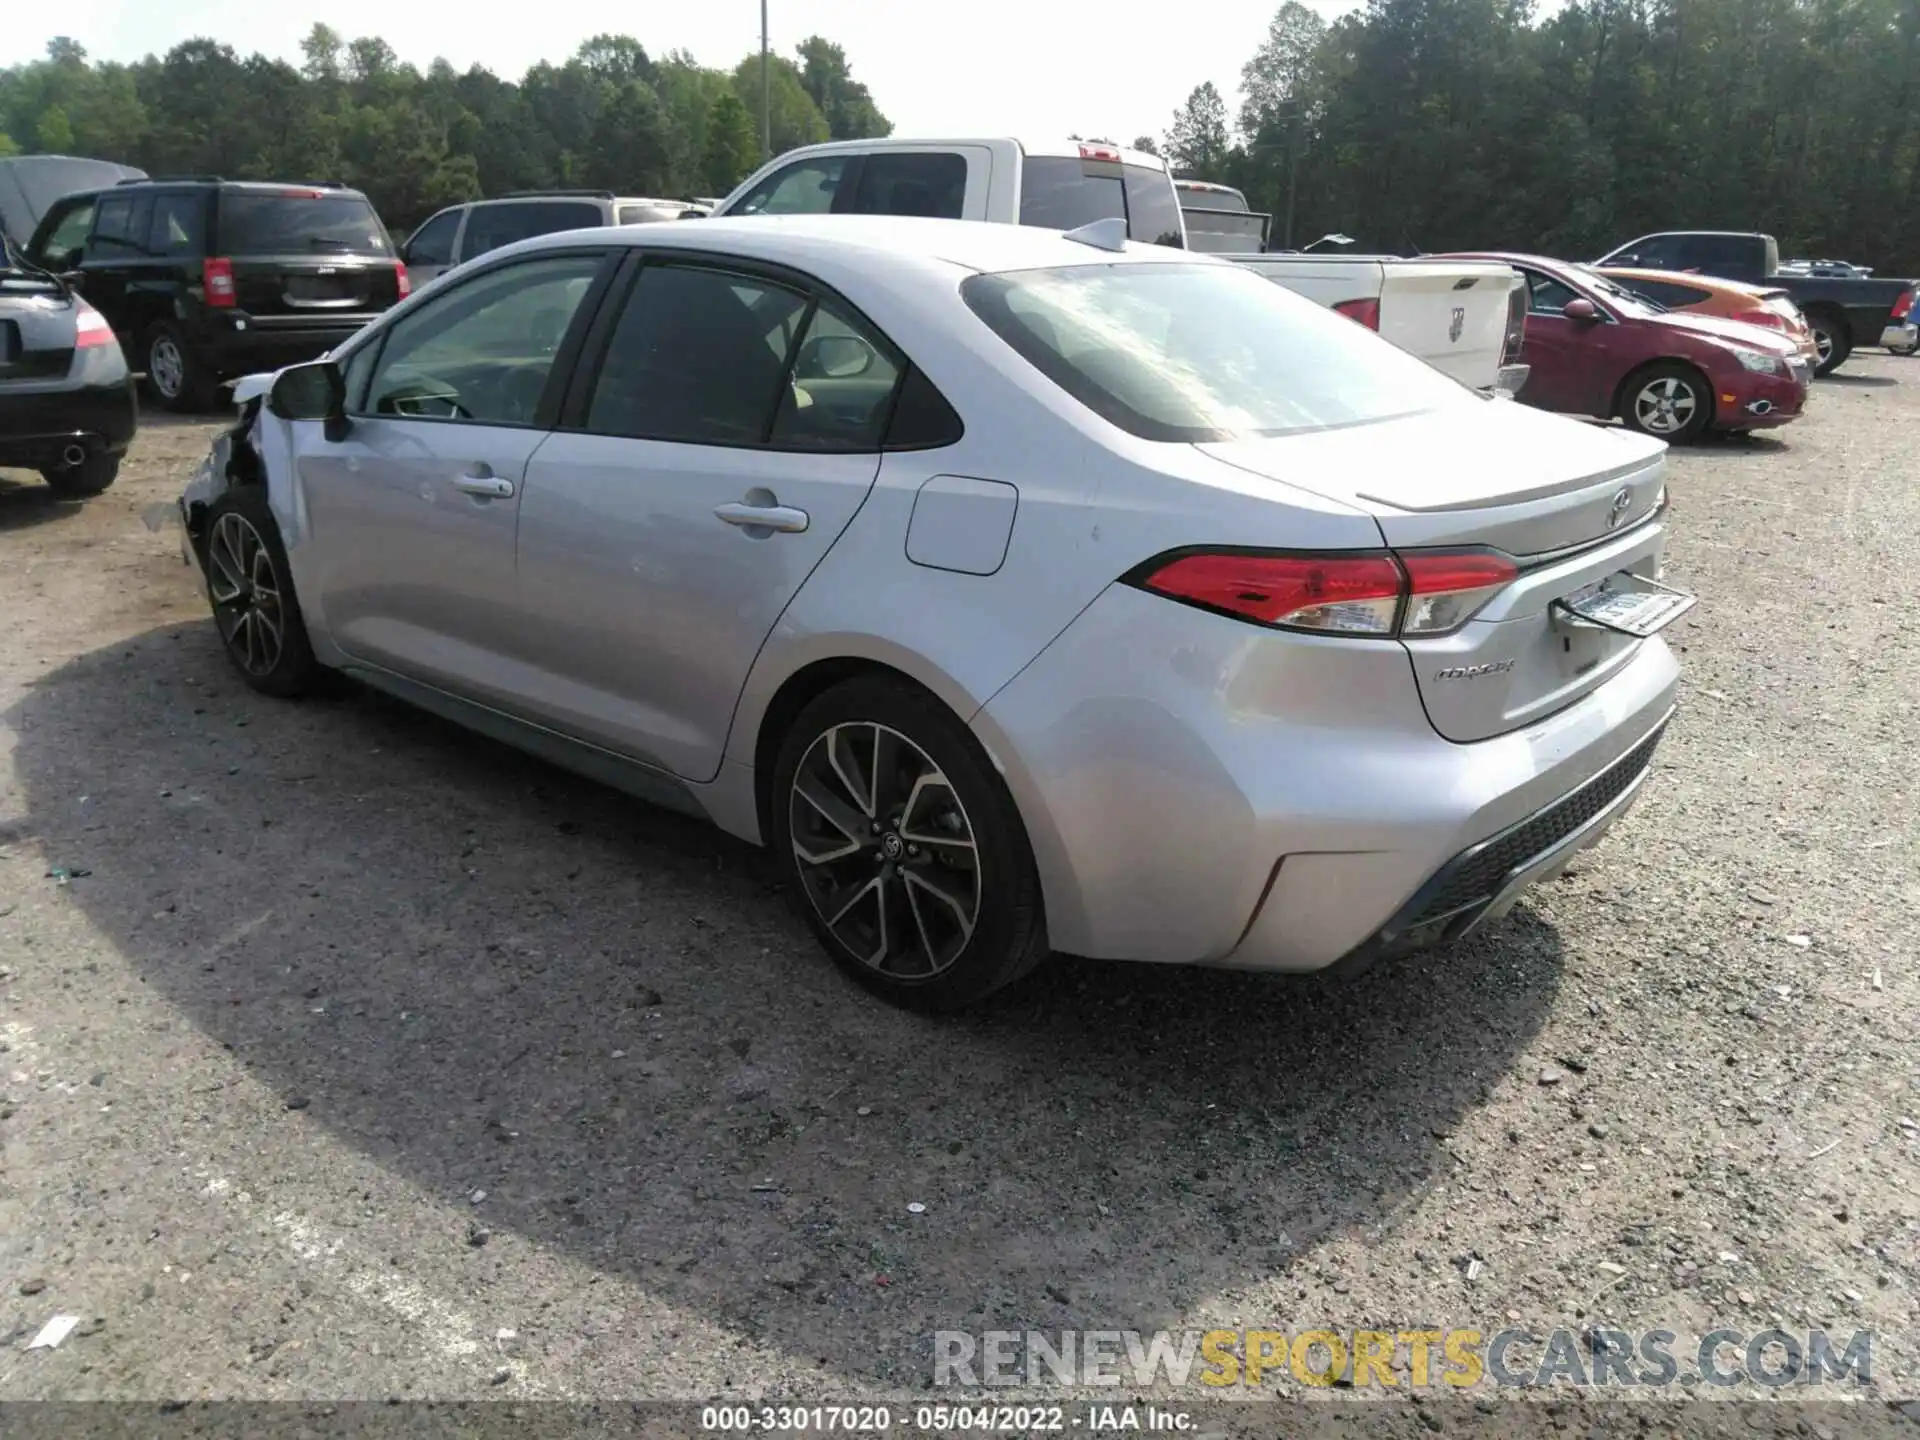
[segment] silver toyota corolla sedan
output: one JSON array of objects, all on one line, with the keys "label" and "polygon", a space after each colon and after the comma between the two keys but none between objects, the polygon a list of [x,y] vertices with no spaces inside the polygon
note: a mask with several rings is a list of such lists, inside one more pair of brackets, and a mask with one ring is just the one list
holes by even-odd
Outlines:
[{"label": "silver toyota corolla sedan", "polygon": [[386,315],[326,360],[241,386],[242,423],[215,446],[181,503],[225,648],[249,685],[290,696],[335,670],[769,847],[807,919],[837,963],[895,1001],[948,1009],[1006,985],[1048,952],[1295,972],[1361,964],[1463,935],[1598,838],[1635,797],[1675,702],[1677,664],[1656,631],[1693,602],[1659,580],[1667,510],[1661,444],[1475,395],[1357,325],[1229,263],[1086,232],[876,217],[789,217],[553,234],[487,254]]}]

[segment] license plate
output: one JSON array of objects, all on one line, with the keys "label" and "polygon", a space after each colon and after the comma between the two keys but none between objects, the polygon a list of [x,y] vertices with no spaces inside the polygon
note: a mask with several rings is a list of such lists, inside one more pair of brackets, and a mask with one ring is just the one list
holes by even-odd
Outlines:
[{"label": "license plate", "polygon": [[344,299],[351,294],[348,281],[338,277],[289,276],[286,281],[286,294],[289,299],[313,301]]},{"label": "license plate", "polygon": [[1629,572],[1620,572],[1554,601],[1555,622],[1574,629],[1597,628],[1640,638],[1651,637],[1698,604],[1695,596]]}]

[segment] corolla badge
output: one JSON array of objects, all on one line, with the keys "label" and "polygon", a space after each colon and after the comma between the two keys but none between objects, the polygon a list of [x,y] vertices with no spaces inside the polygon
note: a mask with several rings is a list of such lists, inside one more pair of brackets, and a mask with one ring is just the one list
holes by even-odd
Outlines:
[{"label": "corolla badge", "polygon": [[1464,307],[1452,307],[1449,337],[1451,342],[1458,343],[1464,331],[1466,312]]},{"label": "corolla badge", "polygon": [[1434,680],[1474,679],[1512,671],[1516,663],[1513,658],[1483,664],[1448,667],[1435,672]]},{"label": "corolla badge", "polygon": [[1630,488],[1621,488],[1612,498],[1607,519],[1607,527],[1610,531],[1618,526],[1631,508],[1633,501],[1633,495]]}]

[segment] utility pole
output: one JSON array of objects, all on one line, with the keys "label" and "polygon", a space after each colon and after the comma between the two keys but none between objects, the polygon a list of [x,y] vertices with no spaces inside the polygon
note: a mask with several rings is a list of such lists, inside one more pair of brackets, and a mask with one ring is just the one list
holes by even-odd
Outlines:
[{"label": "utility pole", "polygon": [[761,0],[761,59],[762,103],[762,136],[763,162],[772,158],[771,138],[770,91],[770,73],[768,27],[768,0]]},{"label": "utility pole", "polygon": [[1291,128],[1292,132],[1288,146],[1288,191],[1283,248],[1292,250],[1297,176],[1297,159],[1299,144],[1299,115],[1296,110]]}]

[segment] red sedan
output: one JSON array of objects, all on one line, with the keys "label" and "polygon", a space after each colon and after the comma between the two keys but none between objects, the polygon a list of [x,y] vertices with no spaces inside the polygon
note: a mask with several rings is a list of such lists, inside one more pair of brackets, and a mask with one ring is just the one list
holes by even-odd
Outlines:
[{"label": "red sedan", "polygon": [[1531,369],[1517,399],[1539,408],[1574,415],[1621,419],[1628,427],[1671,441],[1692,440],[1709,429],[1738,432],[1783,425],[1801,414],[1812,378],[1812,368],[1789,340],[1739,322],[1668,311],[1586,267],[1532,255],[1480,253],[1450,257],[1498,260],[1513,265],[1526,280],[1530,297],[1522,359]]}]

